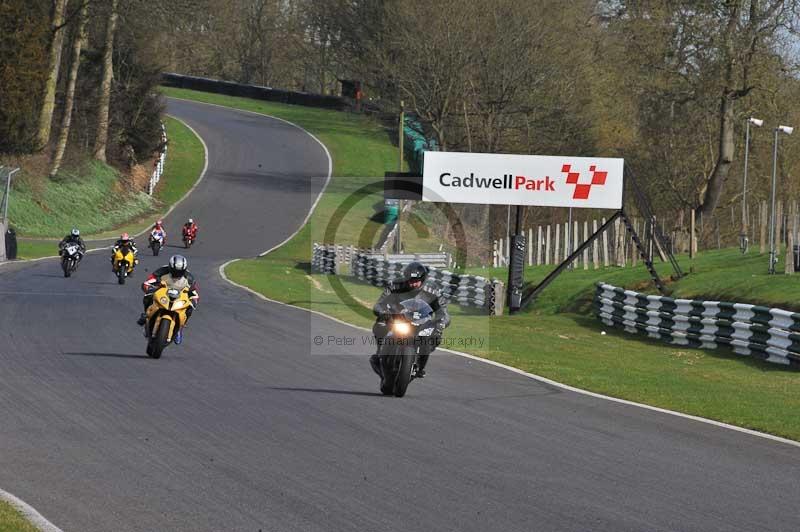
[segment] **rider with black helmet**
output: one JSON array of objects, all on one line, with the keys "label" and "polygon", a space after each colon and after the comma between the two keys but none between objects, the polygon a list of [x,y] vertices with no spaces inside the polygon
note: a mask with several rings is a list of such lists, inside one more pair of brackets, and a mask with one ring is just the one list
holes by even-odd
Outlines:
[{"label": "rider with black helmet", "polygon": [[[396,303],[414,298],[421,299],[430,305],[433,310],[436,321],[436,330],[434,336],[437,346],[440,342],[443,330],[450,324],[450,318],[446,308],[447,302],[441,298],[441,292],[426,282],[429,269],[421,263],[416,261],[408,264],[403,271],[403,279],[398,282],[390,282],[387,286],[373,309],[377,318],[372,330],[378,344],[388,333],[388,326],[382,319],[380,309],[391,303]],[[429,354],[419,356],[419,367],[416,375],[419,379],[425,376],[425,367],[429,358]],[[378,353],[370,356],[370,363],[373,370],[381,377]]]}]

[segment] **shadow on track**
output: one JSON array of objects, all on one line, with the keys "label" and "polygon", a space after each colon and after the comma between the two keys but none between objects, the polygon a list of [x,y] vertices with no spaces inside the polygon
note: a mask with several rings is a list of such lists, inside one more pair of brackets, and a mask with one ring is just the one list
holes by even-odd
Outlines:
[{"label": "shadow on track", "polygon": [[127,358],[136,359],[153,360],[145,354],[143,355],[122,354],[112,353],[100,353],[78,352],[64,352],[63,355],[72,356],[104,357],[119,358]]},{"label": "shadow on track", "polygon": [[282,391],[293,391],[318,393],[350,395],[363,396],[376,396],[383,397],[383,394],[375,392],[349,391],[347,390],[320,389],[285,387],[270,387],[267,389]]}]

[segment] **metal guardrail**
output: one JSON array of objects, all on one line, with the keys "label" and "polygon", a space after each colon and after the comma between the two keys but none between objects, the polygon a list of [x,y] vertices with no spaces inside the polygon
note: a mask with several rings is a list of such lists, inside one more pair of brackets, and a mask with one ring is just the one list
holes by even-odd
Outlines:
[{"label": "metal guardrail", "polygon": [[597,315],[604,324],[622,328],[627,332],[641,334],[673,344],[699,348],[715,349],[725,345],[738,354],[755,356],[771,362],[786,365],[800,365],[800,314],[780,309],[747,304],[713,301],[678,299],[663,296],[647,295],[598,282],[594,303]]},{"label": "metal guardrail", "polygon": [[277,102],[289,104],[317,107],[339,110],[345,110],[350,108],[350,104],[343,98],[338,96],[317,94],[297,91],[291,91],[256,85],[250,85],[214,79],[170,73],[162,73],[162,85],[201,91]]},{"label": "metal guardrail", "polygon": [[379,253],[361,252],[361,254],[369,258],[383,259],[391,263],[399,263],[404,265],[416,261],[420,262],[430,267],[441,268],[449,268],[452,264],[452,258],[450,254],[446,252],[416,253],[394,254]]}]

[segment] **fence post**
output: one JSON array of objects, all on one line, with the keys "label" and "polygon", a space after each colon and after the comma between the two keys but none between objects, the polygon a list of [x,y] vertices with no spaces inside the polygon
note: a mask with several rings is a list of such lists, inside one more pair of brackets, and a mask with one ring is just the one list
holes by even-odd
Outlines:
[{"label": "fence post", "polygon": [[530,266],[534,265],[533,240],[533,229],[529,227],[528,234],[528,265]]},{"label": "fence post", "polygon": [[[589,247],[585,247],[583,254],[583,269],[588,271],[589,267]],[[583,233],[584,241],[589,238],[588,227],[589,227],[588,220],[584,220],[584,229]],[[594,249],[596,249],[596,241],[589,245]]]},{"label": "fence post", "polygon": [[[592,255],[593,269],[597,270],[599,267],[599,240],[596,238],[592,245]],[[592,230],[593,234],[597,232],[598,229],[597,220],[593,218],[592,225]]]},{"label": "fence post", "polygon": [[792,232],[788,232],[787,237],[787,247],[785,257],[785,274],[790,275],[794,274],[794,253],[793,255],[794,237]]},{"label": "fence post", "polygon": [[538,265],[542,265],[542,228],[540,224],[537,228],[537,240],[536,263]]},{"label": "fence post", "polygon": [[555,230],[554,253],[553,257],[554,261],[554,264],[558,264],[560,262],[559,257],[560,259],[560,224],[556,223],[555,226]]},{"label": "fence post", "polygon": [[547,224],[546,229],[546,235],[544,264],[548,265],[550,264],[551,250],[551,226]]},{"label": "fence post", "polygon": [[616,265],[620,267],[625,267],[624,252],[621,248],[621,242],[620,227],[621,223],[619,219],[614,221],[615,239],[614,246],[615,252]]}]

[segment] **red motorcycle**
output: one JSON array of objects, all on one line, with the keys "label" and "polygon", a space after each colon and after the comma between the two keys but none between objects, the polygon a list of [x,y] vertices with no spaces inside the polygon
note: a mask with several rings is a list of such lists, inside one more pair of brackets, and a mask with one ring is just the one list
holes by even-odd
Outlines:
[{"label": "red motorcycle", "polygon": [[196,239],[197,230],[195,226],[195,228],[188,228],[184,226],[182,231],[183,237],[183,242],[186,249],[190,248]]}]

